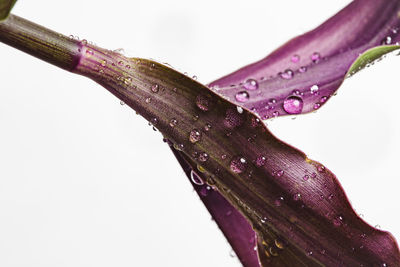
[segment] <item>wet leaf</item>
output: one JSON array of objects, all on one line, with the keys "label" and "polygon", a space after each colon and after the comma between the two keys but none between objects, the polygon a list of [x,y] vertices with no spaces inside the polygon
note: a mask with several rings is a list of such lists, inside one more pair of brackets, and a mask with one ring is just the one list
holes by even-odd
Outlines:
[{"label": "wet leaf", "polygon": [[[138,58],[128,59],[119,54],[96,47],[83,45],[82,50],[83,55],[75,72],[92,78],[134,109],[156,127],[190,163],[189,165],[196,168],[208,185],[216,190],[248,220],[258,237],[258,250],[263,266],[316,266],[320,265],[337,266],[396,264],[400,259],[398,247],[393,237],[368,225],[354,213],[336,177],[321,164],[310,159],[302,152],[284,143],[271,134],[257,116],[218,96],[206,87],[168,67],[153,61]],[[193,140],[193,131],[197,137]],[[171,120],[176,120],[172,127]]]},{"label": "wet leaf", "polygon": [[348,73],[353,74],[359,70],[385,54],[400,48],[397,44],[400,40],[400,2],[396,0],[355,0],[334,16],[317,28],[305,34],[291,40],[265,58],[259,61],[244,67],[235,72],[213,82],[209,85],[219,94],[242,106],[259,114],[263,120],[284,115],[307,113],[318,109],[325,104],[341,85]]}]

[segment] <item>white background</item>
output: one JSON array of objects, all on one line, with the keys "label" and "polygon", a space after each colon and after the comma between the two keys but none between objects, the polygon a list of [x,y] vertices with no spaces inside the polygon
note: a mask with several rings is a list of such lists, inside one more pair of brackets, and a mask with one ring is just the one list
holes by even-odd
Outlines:
[{"label": "white background", "polygon": [[[158,132],[154,132],[146,122],[104,89],[88,79],[68,73],[0,43],[0,266],[241,266],[237,259],[230,257],[230,248],[191,188],[179,166]],[[292,37],[315,27],[347,4],[350,0],[322,1],[316,0],[294,1],[171,0],[121,1],[61,1],[42,0],[17,2],[14,13],[67,35],[73,34],[109,49],[125,48],[132,56],[152,57],[198,77],[200,81],[206,83],[263,57]],[[310,115],[277,119],[267,124],[277,136],[304,151],[312,158],[323,163],[337,175],[357,211],[372,225],[378,224],[400,239],[400,220],[398,206],[400,178],[398,156],[400,150],[398,106],[400,97],[398,76],[400,58],[394,56],[348,79],[337,94],[319,111]]]}]

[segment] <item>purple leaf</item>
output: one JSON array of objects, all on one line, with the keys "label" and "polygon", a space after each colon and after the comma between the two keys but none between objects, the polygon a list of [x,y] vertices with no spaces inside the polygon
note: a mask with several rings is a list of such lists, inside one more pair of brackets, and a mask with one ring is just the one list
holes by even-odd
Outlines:
[{"label": "purple leaf", "polygon": [[186,157],[182,152],[172,149],[173,152],[195,190],[217,224],[236,253],[239,259],[244,266],[251,267],[256,267],[260,266],[256,250],[254,249],[256,246],[256,234],[249,223],[242,214],[231,205],[217,190],[213,190],[211,186],[204,182],[201,173],[195,171],[196,169],[196,164]]},{"label": "purple leaf", "polygon": [[173,145],[176,150],[180,151],[202,175],[203,179],[226,199],[247,219],[258,236],[258,253],[263,266],[315,266],[323,264],[330,266],[380,265],[384,264],[393,265],[400,262],[400,254],[394,238],[388,233],[377,230],[368,225],[355,214],[335,176],[321,164],[307,158],[305,154],[275,138],[255,115],[234,105],[208,90],[208,88],[168,67],[152,61],[136,58],[128,59],[119,54],[96,47],[82,44],[82,56],[75,72],[91,78],[102,85],[152,123]]},{"label": "purple leaf", "polygon": [[340,86],[354,61],[363,53],[372,48],[383,45],[395,44],[399,42],[400,21],[399,17],[400,7],[400,0],[355,0],[334,16],[316,29],[291,40],[265,58],[211,83],[210,86],[218,93],[228,98],[232,101],[259,114],[263,120],[282,115],[306,113],[320,108],[335,92]]}]

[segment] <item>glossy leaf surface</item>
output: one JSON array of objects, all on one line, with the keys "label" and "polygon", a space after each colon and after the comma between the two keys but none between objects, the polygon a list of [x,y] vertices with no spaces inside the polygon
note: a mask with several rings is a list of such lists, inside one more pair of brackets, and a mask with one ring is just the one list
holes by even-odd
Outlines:
[{"label": "glossy leaf surface", "polygon": [[[218,93],[242,106],[259,114],[263,120],[283,115],[307,113],[319,109],[332,96],[342,83],[352,65],[360,55],[372,48],[380,46],[393,45],[399,43],[400,20],[399,16],[400,8],[400,0],[355,0],[344,9],[314,30],[291,40],[264,59],[244,67],[235,72],[213,82],[209,85]],[[361,61],[351,70],[351,75],[359,70],[360,62],[370,63],[377,59],[377,55],[382,55],[399,48],[398,45],[389,48],[384,47],[364,55]]]},{"label": "glossy leaf surface", "polygon": [[138,112],[163,133],[167,139],[196,166],[208,184],[220,192],[250,223],[259,236],[259,256],[264,266],[316,266],[324,264],[329,266],[366,264],[393,264],[399,262],[400,256],[396,242],[390,234],[374,229],[361,220],[353,211],[343,191],[334,175],[322,165],[307,158],[305,154],[282,142],[272,135],[260,120],[253,114],[221,98],[197,82],[163,65],[143,59],[128,59],[113,52],[82,44],[83,56],[75,72],[88,76],[102,85]]}]

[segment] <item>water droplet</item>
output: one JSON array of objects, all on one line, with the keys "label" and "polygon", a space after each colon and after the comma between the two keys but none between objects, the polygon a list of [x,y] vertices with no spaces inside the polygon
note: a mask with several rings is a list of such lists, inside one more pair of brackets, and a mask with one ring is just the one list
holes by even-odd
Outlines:
[{"label": "water droplet", "polygon": [[312,86],[311,86],[310,90],[311,94],[316,94],[318,92],[319,88],[319,86],[318,85],[314,85]]},{"label": "water droplet", "polygon": [[193,80],[197,80],[197,76],[195,75],[193,75],[192,78]]},{"label": "water droplet", "polygon": [[158,119],[155,117],[151,119],[151,124],[153,125],[157,125],[158,123]]},{"label": "water droplet", "polygon": [[242,157],[237,157],[233,159],[232,160],[230,163],[230,167],[233,172],[237,173],[241,173],[246,170],[247,163],[246,159]]},{"label": "water droplet", "polygon": [[284,79],[292,79],[294,75],[294,73],[291,69],[287,69],[283,72],[279,73],[280,77]]},{"label": "water droplet", "polygon": [[195,172],[192,170],[191,169],[190,175],[192,182],[197,185],[203,185],[204,183],[200,176]]},{"label": "water droplet", "polygon": [[151,98],[149,97],[148,96],[145,100],[146,103],[151,103]]},{"label": "water droplet", "polygon": [[193,118],[194,121],[196,121],[200,118],[199,117],[198,115],[194,115]]},{"label": "water droplet", "polygon": [[[204,173],[206,171],[201,165],[197,165],[197,169],[202,173]],[[208,155],[207,154],[207,156],[208,156]]]},{"label": "water droplet", "polygon": [[378,224],[374,226],[376,229],[381,229],[381,226]]},{"label": "water droplet", "polygon": [[230,210],[226,212],[226,216],[230,216],[232,213],[232,211]]},{"label": "water droplet", "polygon": [[364,239],[364,237],[365,239],[367,235],[364,233],[363,233],[359,236]]},{"label": "water droplet", "polygon": [[124,63],[123,61],[119,61],[118,64],[122,66]]},{"label": "water droplet", "polygon": [[205,132],[206,131],[209,131],[211,129],[212,125],[210,123],[206,123],[204,127]]},{"label": "water droplet", "polygon": [[209,155],[205,152],[202,152],[201,154],[200,152],[199,159],[201,162],[205,162],[209,159]]},{"label": "water droplet", "polygon": [[90,56],[94,55],[94,54],[93,50],[89,49],[87,49],[86,52],[87,55]]},{"label": "water droplet", "polygon": [[105,67],[107,63],[107,61],[105,60],[101,60],[100,62],[101,66]]},{"label": "water droplet", "polygon": [[128,69],[132,68],[131,67],[128,63],[125,67]]},{"label": "water droplet", "polygon": [[229,257],[236,258],[236,254],[233,249],[232,249],[229,254],[231,256]]},{"label": "water droplet", "polygon": [[237,112],[240,114],[244,113],[243,112],[243,108],[239,106],[235,107],[237,108]]},{"label": "water droplet", "polygon": [[328,97],[327,96],[323,96],[322,98],[321,96],[320,103],[325,103],[327,101]]},{"label": "water droplet", "polygon": [[158,84],[154,84],[151,88],[151,91],[154,93],[158,93],[159,91],[159,85]]},{"label": "water droplet", "polygon": [[247,90],[257,90],[259,86],[258,87],[258,82],[254,79],[247,79],[243,85],[243,87]]},{"label": "water droplet", "polygon": [[266,161],[266,157],[262,155],[258,157],[257,157],[256,161],[256,165],[259,167],[260,167],[264,166]]},{"label": "water droplet", "polygon": [[279,255],[278,254],[275,248],[273,247],[269,247],[269,249],[268,249],[270,254],[275,257]]},{"label": "water droplet", "polygon": [[264,217],[260,220],[262,224],[265,224],[267,222],[267,218],[265,217]]},{"label": "water droplet", "polygon": [[131,83],[132,79],[133,78],[129,77],[124,79],[123,80],[126,85],[129,85]]},{"label": "water droplet", "polygon": [[190,132],[189,137],[189,139],[191,143],[195,143],[199,141],[200,141],[201,137],[201,132],[199,130],[195,129],[194,129]]},{"label": "water droplet", "polygon": [[174,144],[173,146],[176,150],[181,151],[183,151],[184,147],[184,144]]},{"label": "water droplet", "polygon": [[197,107],[203,111],[208,111],[210,107],[211,101],[210,97],[208,97],[204,95],[198,95],[196,98],[196,103]]},{"label": "water droplet", "polygon": [[235,95],[235,99],[238,101],[243,103],[248,101],[249,99],[249,93],[245,91],[241,91],[239,92]]},{"label": "water droplet", "polygon": [[314,171],[311,175],[312,178],[316,178],[317,176],[317,175]]},{"label": "water droplet", "polygon": [[274,201],[275,206],[281,206],[284,200],[284,198],[282,197],[280,197]]},{"label": "water droplet", "polygon": [[310,178],[309,175],[304,175],[303,178],[304,181],[310,180],[308,179]]},{"label": "water droplet", "polygon": [[276,238],[274,242],[275,244],[275,245],[277,248],[282,249],[284,248],[284,245],[282,241],[277,239]]},{"label": "water droplet", "polygon": [[297,96],[289,96],[289,97],[285,99],[283,104],[283,108],[287,113],[292,114],[300,114],[303,108],[303,99]]},{"label": "water droplet", "polygon": [[342,225],[343,221],[343,217],[341,216],[337,216],[337,217],[333,219],[333,222],[334,226],[338,227]]},{"label": "water droplet", "polygon": [[276,172],[276,176],[281,177],[284,173],[284,171],[283,170],[279,170],[277,171]]},{"label": "water droplet", "polygon": [[308,256],[312,256],[313,254],[313,252],[312,251],[308,251],[307,254]]},{"label": "water droplet", "polygon": [[120,103],[120,105],[125,105],[125,102],[121,100]]},{"label": "water droplet", "polygon": [[275,117],[278,117],[279,115],[279,111],[275,111],[271,114]]},{"label": "water droplet", "polygon": [[314,110],[319,109],[321,105],[319,103],[315,103],[317,104],[313,104],[315,105],[313,106]]},{"label": "water droplet", "polygon": [[297,55],[293,55],[291,58],[291,62],[296,63],[298,63],[300,60],[300,56],[296,54]]},{"label": "water droplet", "polygon": [[171,128],[172,127],[175,127],[177,125],[178,121],[174,118],[172,119],[171,119],[169,124]]},{"label": "water droplet", "polygon": [[293,200],[295,201],[299,201],[301,198],[301,194],[299,193],[297,193],[293,195]]},{"label": "water droplet", "polygon": [[322,173],[323,172],[325,171],[325,167],[323,165],[319,165],[317,168],[318,171]]},{"label": "water droplet", "polygon": [[302,73],[306,72],[307,71],[307,67],[306,66],[302,66],[299,68],[299,72]]},{"label": "water droplet", "polygon": [[321,57],[320,53],[316,52],[314,52],[311,56],[311,60],[315,63],[319,62],[321,58]]},{"label": "water droplet", "polygon": [[123,48],[119,48],[112,51],[115,52],[121,55],[124,55],[125,54],[125,50]]},{"label": "water droplet", "polygon": [[392,38],[390,36],[386,36],[381,42],[382,45],[390,45],[392,42]]}]

